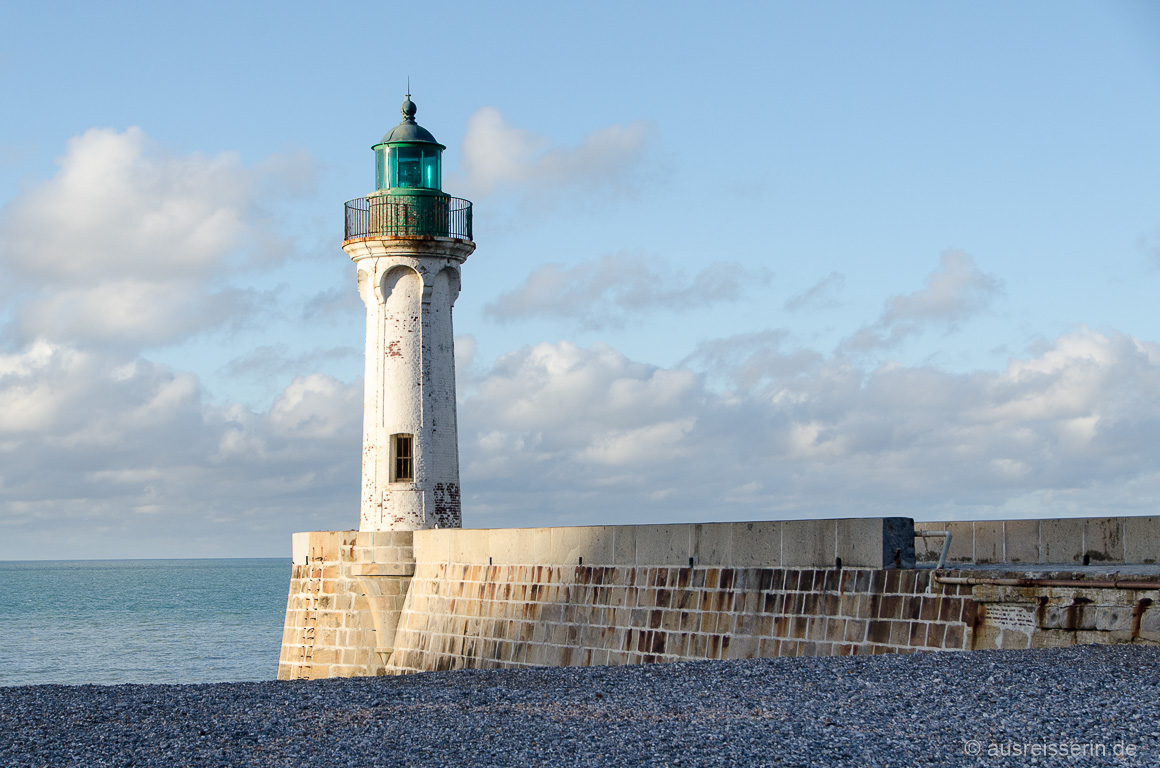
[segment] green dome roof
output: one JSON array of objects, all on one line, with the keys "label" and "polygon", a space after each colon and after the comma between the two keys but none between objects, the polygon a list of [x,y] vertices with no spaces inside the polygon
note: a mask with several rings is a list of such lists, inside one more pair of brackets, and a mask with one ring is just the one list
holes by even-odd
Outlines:
[{"label": "green dome roof", "polygon": [[414,116],[418,110],[408,93],[400,108],[403,118],[400,124],[394,127],[384,135],[378,146],[382,144],[409,143],[421,143],[437,145],[441,150],[447,148],[438,142],[430,132],[416,123]]}]

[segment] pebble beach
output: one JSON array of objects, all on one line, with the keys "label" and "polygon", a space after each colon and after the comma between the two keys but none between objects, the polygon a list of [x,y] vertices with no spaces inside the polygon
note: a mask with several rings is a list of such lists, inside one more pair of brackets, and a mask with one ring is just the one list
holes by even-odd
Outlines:
[{"label": "pebble beach", "polygon": [[788,658],[634,666],[443,672],[388,678],[185,685],[43,686],[0,687],[0,766],[312,766],[754,766],[835,766],[1160,765],[1160,647],[1082,646],[1062,649],[827,658]]}]

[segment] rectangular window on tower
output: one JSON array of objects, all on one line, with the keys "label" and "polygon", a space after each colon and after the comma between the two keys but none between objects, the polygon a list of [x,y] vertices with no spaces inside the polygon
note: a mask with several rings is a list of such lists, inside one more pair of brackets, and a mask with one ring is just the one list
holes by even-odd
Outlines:
[{"label": "rectangular window on tower", "polygon": [[391,436],[391,482],[408,482],[414,480],[413,435],[409,434],[396,434]]}]

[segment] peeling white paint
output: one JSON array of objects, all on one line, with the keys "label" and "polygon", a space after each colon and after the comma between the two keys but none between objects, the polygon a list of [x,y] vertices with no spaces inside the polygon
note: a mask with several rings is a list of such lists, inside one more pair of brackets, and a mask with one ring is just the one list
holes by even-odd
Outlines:
[{"label": "peeling white paint", "polygon": [[[461,263],[474,251],[474,243],[444,238],[369,238],[346,243],[344,249],[357,266],[357,287],[367,309],[363,466],[360,531],[384,531],[460,527],[459,482],[452,309],[459,292]],[[390,437],[399,433],[413,435],[414,480],[390,483]]]}]

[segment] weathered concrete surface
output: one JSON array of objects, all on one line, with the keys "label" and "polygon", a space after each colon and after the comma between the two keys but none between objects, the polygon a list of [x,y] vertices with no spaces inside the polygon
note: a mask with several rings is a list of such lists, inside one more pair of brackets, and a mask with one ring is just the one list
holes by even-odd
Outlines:
[{"label": "weathered concrete surface", "polygon": [[760,567],[839,567],[877,568],[910,567],[914,565],[913,522],[908,518],[861,518],[855,519],[541,528],[521,529],[464,529],[416,531],[415,541],[418,561],[496,565],[598,565]]},{"label": "weathered concrete surface", "polygon": [[[917,531],[950,530],[953,535],[948,561],[953,564],[1004,565],[1035,565],[1160,564],[1160,517],[1034,519],[998,521],[915,522]],[[942,545],[941,539],[919,539],[916,543],[917,561],[927,563],[937,561]]]},{"label": "weathered concrete surface", "polygon": [[[978,619],[973,648],[1019,649],[1053,647],[1093,643],[1106,644],[1130,643],[1152,645],[1160,643],[1160,591],[1154,589],[1102,588],[1083,586],[1086,574],[1073,572],[1053,572],[1042,577],[1054,579],[1075,579],[1078,583],[1073,586],[1044,586],[1025,587],[994,585],[976,585],[971,596],[978,607]],[[1119,579],[1123,582],[1155,583],[1157,576]],[[1010,577],[1018,577],[1026,574],[1005,574]]]}]

